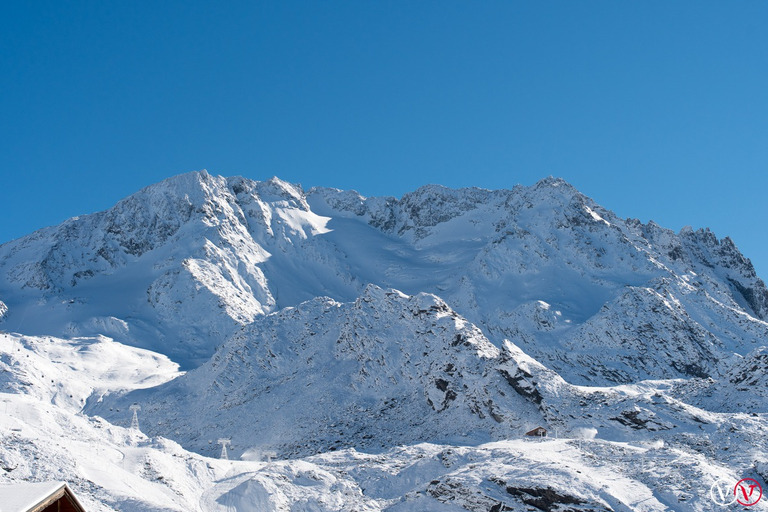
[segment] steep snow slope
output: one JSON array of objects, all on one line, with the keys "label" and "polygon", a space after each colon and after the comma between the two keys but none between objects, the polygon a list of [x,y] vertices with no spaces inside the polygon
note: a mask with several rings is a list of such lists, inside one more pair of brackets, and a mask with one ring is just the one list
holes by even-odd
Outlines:
[{"label": "steep snow slope", "polygon": [[[268,236],[276,249],[310,233],[322,232],[324,220],[309,212],[302,197],[293,187],[276,179],[265,183],[251,183],[254,192],[238,202],[237,194],[244,193],[237,179],[228,180],[202,172],[181,175],[145,189],[125,199],[108,211],[72,219],[57,227],[45,229],[0,247],[0,287],[11,292],[11,303],[19,305],[6,320],[7,330],[31,333],[55,333],[67,335],[106,334],[139,346],[155,348],[189,366],[210,355],[215,344],[238,327],[273,309],[276,305],[260,266],[270,255],[256,240]],[[248,223],[257,225],[252,237]]]},{"label": "steep snow slope", "polygon": [[[68,336],[104,334],[124,342],[166,353],[186,368],[198,366],[233,332],[263,315],[323,295],[342,302],[354,300],[369,283],[410,293],[433,292],[482,330],[497,347],[507,337],[573,382],[603,384],[658,378],[719,375],[736,354],[747,355],[768,334],[768,289],[729,239],[717,240],[711,232],[684,230],[677,235],[654,224],[620,219],[559,179],[548,178],[532,186],[495,191],[427,186],[401,198],[364,198],[353,192],[318,188],[307,191],[274,178],[265,182],[209,176],[205,171],[178,176],[140,191],[105,212],[81,217],[0,246],[0,292],[10,309],[2,321],[4,330]],[[639,348],[651,355],[633,365],[630,354]],[[599,350],[603,357],[589,356]]]}]

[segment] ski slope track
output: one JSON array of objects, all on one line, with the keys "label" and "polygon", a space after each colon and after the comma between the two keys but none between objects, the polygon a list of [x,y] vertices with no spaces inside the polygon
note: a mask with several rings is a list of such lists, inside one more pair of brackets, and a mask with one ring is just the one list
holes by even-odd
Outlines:
[{"label": "ski slope track", "polygon": [[[739,505],[717,506],[712,485],[751,477],[768,491],[768,289],[730,239],[687,227],[677,234],[656,224],[618,217],[558,178],[508,190],[452,189],[430,184],[398,199],[327,188],[309,189],[274,178],[261,182],[197,172],[173,177],[131,195],[106,211],[78,217],[0,246],[0,483],[66,480],[88,510],[103,511],[703,511],[740,509]],[[546,439],[524,435],[538,426],[549,430]],[[139,430],[131,427],[133,405],[138,404]],[[229,460],[220,459],[221,440],[227,440]],[[768,511],[768,497],[748,508]]]}]

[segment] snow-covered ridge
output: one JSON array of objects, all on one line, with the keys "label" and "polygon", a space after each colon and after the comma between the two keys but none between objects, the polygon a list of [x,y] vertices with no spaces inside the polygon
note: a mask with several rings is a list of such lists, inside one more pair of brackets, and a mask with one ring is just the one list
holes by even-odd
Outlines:
[{"label": "snow-covered ridge", "polygon": [[[0,291],[8,307],[3,328],[13,331],[70,336],[106,334],[124,342],[166,353],[186,367],[201,365],[230,334],[262,316],[322,295],[350,302],[370,283],[411,293],[432,292],[484,331],[497,347],[507,337],[575,381],[600,383],[712,373],[722,359],[753,350],[752,341],[764,335],[768,313],[768,290],[729,238],[719,240],[708,230],[672,232],[654,224],[620,219],[560,179],[549,177],[530,187],[517,186],[510,190],[450,189],[430,184],[400,198],[365,198],[354,192],[316,187],[308,191],[275,178],[263,182],[214,176],[203,171],[177,176],[137,192],[105,212],[79,217],[0,246]],[[650,362],[633,371],[611,366],[585,374],[582,363],[557,355],[571,351],[575,339],[600,338],[603,349],[623,351],[621,338],[607,337],[598,320],[607,307],[616,318],[625,316],[622,308],[638,308],[639,301],[622,301],[626,287],[655,290],[662,281],[666,300],[676,304],[667,314],[681,317],[695,335],[687,340],[696,345],[683,350],[702,355],[700,368]],[[559,313],[545,329],[533,317],[540,301]],[[631,330],[647,323],[644,314],[632,311]],[[655,308],[649,301],[642,308]]]},{"label": "snow-covered ridge", "polygon": [[[501,351],[487,340],[480,330],[452,311],[441,299],[429,294],[410,296],[370,285],[356,301],[343,304],[322,297],[264,317],[236,334],[206,364],[164,386],[94,403],[86,411],[109,418],[116,417],[115,409],[125,410],[130,403],[140,402],[149,421],[148,433],[176,433],[174,437],[188,447],[205,453],[210,439],[223,432],[232,438],[237,454],[246,450],[273,451],[282,456],[308,455],[345,447],[376,451],[418,440],[434,442],[475,443],[521,434],[545,421],[535,401],[516,393],[496,367]],[[263,415],[228,414],[230,410],[265,411]],[[195,408],[194,420],[183,412]]]}]

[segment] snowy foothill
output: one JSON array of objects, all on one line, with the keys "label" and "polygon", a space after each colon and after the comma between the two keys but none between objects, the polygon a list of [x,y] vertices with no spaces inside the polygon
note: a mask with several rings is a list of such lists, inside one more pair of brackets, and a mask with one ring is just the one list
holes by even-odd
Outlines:
[{"label": "snowy foothill", "polygon": [[[549,499],[582,510],[679,510],[675,505],[682,496],[690,510],[708,510],[707,497],[691,482],[704,482],[715,476],[731,476],[728,471],[691,452],[657,442],[636,444],[603,440],[594,437],[594,429],[573,430],[574,438],[521,438],[467,446],[417,443],[368,454],[351,448],[290,460],[261,461],[221,460],[196,454],[163,437],[152,437],[130,430],[131,408],[115,412],[123,419],[109,423],[96,416],[83,415],[77,404],[97,382],[99,393],[131,389],[127,384],[133,375],[138,386],[174,378],[178,373],[175,365],[156,355],[105,339],[76,341],[5,334],[1,336],[3,388],[2,405],[1,482],[66,480],[88,510],[297,510],[486,510],[501,503],[513,507]],[[102,371],[92,382],[83,379],[98,352]]]}]

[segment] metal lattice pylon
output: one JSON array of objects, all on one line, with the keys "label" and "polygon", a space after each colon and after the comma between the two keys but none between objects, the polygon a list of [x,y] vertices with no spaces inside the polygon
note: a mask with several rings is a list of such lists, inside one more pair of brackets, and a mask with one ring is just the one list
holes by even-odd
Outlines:
[{"label": "metal lattice pylon", "polygon": [[231,445],[231,440],[222,438],[217,441],[217,443],[221,445],[222,447],[220,458],[226,460],[228,460],[228,456],[227,447],[230,443]]},{"label": "metal lattice pylon", "polygon": [[131,424],[131,429],[136,431],[140,431],[137,412],[142,408],[137,404],[134,404],[129,407],[129,408],[133,413]]}]

